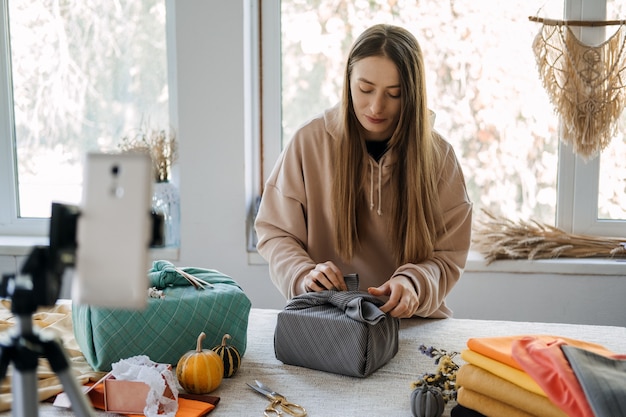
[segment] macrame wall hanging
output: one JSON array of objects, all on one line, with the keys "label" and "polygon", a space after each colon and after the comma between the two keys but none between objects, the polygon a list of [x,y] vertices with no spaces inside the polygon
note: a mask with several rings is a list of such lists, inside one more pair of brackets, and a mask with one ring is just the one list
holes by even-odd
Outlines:
[{"label": "macrame wall hanging", "polygon": [[[587,158],[598,155],[610,142],[617,132],[617,121],[626,103],[626,20],[600,21],[570,21],[547,19],[532,16],[528,19],[543,24],[532,45],[542,82],[556,111],[561,117],[561,139],[572,146],[575,153]],[[573,26],[608,26],[617,25],[618,30],[604,42],[596,46],[586,45],[579,40],[572,30]]]}]

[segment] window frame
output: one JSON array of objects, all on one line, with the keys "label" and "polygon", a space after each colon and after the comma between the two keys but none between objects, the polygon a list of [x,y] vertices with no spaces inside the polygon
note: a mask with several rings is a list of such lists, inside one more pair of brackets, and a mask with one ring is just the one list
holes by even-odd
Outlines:
[{"label": "window frame", "polygon": [[[559,141],[557,181],[557,194],[555,226],[569,233],[603,236],[626,236],[626,221],[598,219],[598,200],[600,165],[600,157],[587,160],[574,154],[571,148]],[[261,155],[258,156],[262,162],[257,183],[266,181],[280,153],[282,133],[281,124],[281,44],[281,12],[280,1],[266,1],[258,0],[261,4],[261,38],[260,43],[262,64],[261,85],[261,104],[263,119],[260,142]],[[605,19],[606,0],[596,4],[594,0],[566,0],[565,17],[572,20],[585,19]]]},{"label": "window frame", "polygon": [[47,227],[49,222],[45,219],[18,218],[16,164],[13,146],[15,139],[13,108],[13,93],[12,86],[9,33],[8,0],[0,0],[0,20],[1,24],[0,35],[0,201],[4,202],[0,206],[0,234],[9,235],[42,236],[48,233]]},{"label": "window frame", "polygon": [[[626,221],[616,220],[598,219],[598,213],[600,170],[601,157],[597,157],[587,160],[575,154],[560,141],[559,146],[559,163],[557,185],[557,213],[556,226],[571,233],[601,236],[626,236]],[[564,15],[566,20],[602,20],[606,18],[606,0],[598,2],[590,0],[565,0]],[[580,27],[577,34],[581,40],[592,42],[595,35],[594,31],[600,28],[586,28]]]},{"label": "window frame", "polygon": [[[14,107],[13,96],[10,45],[9,14],[9,0],[0,0],[0,166],[0,236],[48,237],[49,231],[49,218],[20,218],[18,209],[19,203],[17,169],[14,149],[15,141]],[[178,123],[176,103],[177,99],[177,94],[175,86],[176,68],[175,35],[174,31],[175,13],[175,0],[164,0],[166,11],[166,34],[168,78],[170,125],[175,127]]]},{"label": "window frame", "polygon": [[[261,92],[261,114],[263,122],[261,126],[261,163],[260,182],[264,184],[281,152],[282,132],[282,98],[281,94],[282,88],[281,65],[281,14],[280,1],[267,1],[257,0],[260,4],[261,17],[259,46],[261,50],[261,72],[260,76]],[[262,194],[263,186],[260,194]]]}]

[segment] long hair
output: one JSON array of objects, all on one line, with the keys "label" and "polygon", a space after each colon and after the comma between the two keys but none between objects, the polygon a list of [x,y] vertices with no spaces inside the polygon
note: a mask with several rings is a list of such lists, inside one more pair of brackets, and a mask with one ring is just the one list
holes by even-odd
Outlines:
[{"label": "long hair", "polygon": [[349,261],[357,250],[359,241],[357,215],[360,202],[364,201],[360,182],[365,169],[364,160],[367,153],[364,140],[359,133],[359,123],[355,114],[350,89],[350,77],[355,63],[364,58],[375,56],[385,57],[394,62],[399,72],[401,94],[401,108],[398,124],[389,142],[389,149],[399,156],[398,163],[392,176],[395,197],[389,219],[389,234],[398,265],[423,261],[432,254],[437,231],[443,226],[437,187],[438,174],[441,163],[441,138],[432,131],[427,101],[423,58],[420,46],[413,35],[402,27],[380,24],[371,27],[361,34],[354,43],[349,54],[345,70],[341,109],[344,129],[342,137],[338,138],[334,161],[333,208],[336,228],[335,245],[342,258]]}]

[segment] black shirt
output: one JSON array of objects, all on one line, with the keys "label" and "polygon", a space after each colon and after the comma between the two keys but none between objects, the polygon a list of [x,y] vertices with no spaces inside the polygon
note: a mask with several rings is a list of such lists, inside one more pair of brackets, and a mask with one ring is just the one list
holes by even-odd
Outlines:
[{"label": "black shirt", "polygon": [[379,163],[380,160],[387,150],[387,146],[389,141],[389,139],[381,141],[366,140],[366,147],[369,154],[373,158]]}]

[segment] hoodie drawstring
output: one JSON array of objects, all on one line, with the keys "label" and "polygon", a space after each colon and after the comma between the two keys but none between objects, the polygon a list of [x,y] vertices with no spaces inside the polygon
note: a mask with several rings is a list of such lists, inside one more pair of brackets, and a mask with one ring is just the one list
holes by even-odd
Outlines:
[{"label": "hoodie drawstring", "polygon": [[[380,217],[382,214],[382,167],[379,162],[378,173],[378,206],[377,213]],[[370,169],[370,210],[374,210],[374,165],[371,158],[369,159]]]}]

